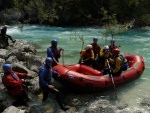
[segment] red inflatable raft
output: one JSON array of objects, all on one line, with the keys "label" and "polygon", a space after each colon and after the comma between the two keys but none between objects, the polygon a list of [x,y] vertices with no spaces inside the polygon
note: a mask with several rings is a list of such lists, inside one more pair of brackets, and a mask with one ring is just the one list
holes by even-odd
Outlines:
[{"label": "red inflatable raft", "polygon": [[[108,75],[103,75],[102,72],[99,71],[87,66],[78,64],[74,64],[76,65],[64,65],[66,66],[60,65],[55,66],[52,68],[60,73],[60,78],[58,81],[64,85],[65,85],[72,88],[72,89],[75,88],[83,90],[102,90],[107,89],[113,87],[113,84],[110,76]],[[129,64],[129,68],[125,71],[124,70],[120,76],[113,76],[114,82],[116,86],[117,86],[130,81],[139,77],[143,72],[145,68],[143,57],[135,55],[125,54],[125,56],[127,59]]]}]

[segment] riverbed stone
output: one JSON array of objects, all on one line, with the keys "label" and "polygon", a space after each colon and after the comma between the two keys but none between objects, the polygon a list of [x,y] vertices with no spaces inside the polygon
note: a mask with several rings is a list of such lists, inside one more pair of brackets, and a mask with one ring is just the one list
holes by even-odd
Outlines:
[{"label": "riverbed stone", "polygon": [[17,108],[13,106],[11,106],[7,108],[1,113],[25,113],[25,110],[22,110]]},{"label": "riverbed stone", "polygon": [[5,59],[7,54],[7,51],[9,50],[4,49],[0,49],[0,58],[1,58]]}]

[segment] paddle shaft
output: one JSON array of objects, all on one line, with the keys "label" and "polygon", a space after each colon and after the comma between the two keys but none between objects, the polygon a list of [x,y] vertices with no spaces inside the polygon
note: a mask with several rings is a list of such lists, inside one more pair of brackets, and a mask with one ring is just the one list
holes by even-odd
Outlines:
[{"label": "paddle shaft", "polygon": [[81,53],[83,48],[84,42],[83,40],[81,50],[80,54]]},{"label": "paddle shaft", "polygon": [[116,98],[117,98],[116,88],[115,85],[114,81],[111,70],[108,59],[107,60],[106,58],[107,62],[110,72],[110,74],[113,85]]},{"label": "paddle shaft", "polygon": [[64,50],[62,50],[62,63],[64,67]]}]

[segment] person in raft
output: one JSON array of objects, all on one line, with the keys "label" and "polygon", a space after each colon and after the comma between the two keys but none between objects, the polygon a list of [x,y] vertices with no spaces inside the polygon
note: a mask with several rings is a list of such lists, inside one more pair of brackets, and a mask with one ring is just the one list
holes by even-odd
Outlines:
[{"label": "person in raft", "polygon": [[105,45],[103,49],[102,48],[99,54],[99,62],[98,60],[99,63],[97,64],[101,64],[100,67],[101,69],[107,66],[107,64],[106,59],[107,59],[111,58],[111,54],[109,50],[109,46],[107,45]]},{"label": "person in raft", "polygon": [[[92,45],[87,45],[85,49],[83,49],[80,55],[80,58],[78,63],[81,64],[81,63],[88,66],[91,66],[91,68],[94,61],[94,53],[92,49]],[[83,62],[84,63],[82,63],[82,62]]]},{"label": "person in raft", "polygon": [[51,47],[47,48],[47,57],[51,57],[53,60],[52,66],[54,66],[58,64],[59,63],[60,53],[61,51],[65,51],[64,50],[63,48],[58,49],[57,46],[58,43],[57,40],[53,39],[52,41],[51,39]]},{"label": "person in raft", "polygon": [[62,99],[60,95],[60,93],[52,84],[52,76],[53,78],[57,78],[59,77],[59,73],[58,73],[52,69],[52,65],[53,59],[51,57],[47,57],[45,60],[45,64],[44,66],[40,68],[39,75],[39,83],[41,90],[42,88],[43,97],[42,102],[45,102],[48,97],[49,92],[50,93],[54,93],[56,96],[57,101],[61,109],[65,111],[69,109],[68,107],[64,106],[63,102],[62,104]]},{"label": "person in raft", "polygon": [[93,43],[89,44],[92,45],[92,49],[94,53],[95,58],[94,58],[96,61],[96,56],[97,58],[100,52],[101,48],[99,44],[97,44],[98,40],[98,38],[96,37],[93,38]]},{"label": "person in raft", "polygon": [[5,64],[3,65],[4,75],[2,77],[2,82],[6,89],[7,89],[9,94],[17,100],[12,104],[15,106],[23,105],[27,105],[27,102],[30,101],[32,100],[30,99],[25,91],[22,86],[24,82],[25,83],[26,82],[24,78],[25,77],[31,77],[31,75],[30,74],[15,72],[16,71],[12,71],[12,66],[9,64]]},{"label": "person in raft", "polygon": [[113,49],[118,48],[119,48],[119,47],[115,45],[115,40],[113,39],[110,41],[109,50],[112,54],[113,53]]},{"label": "person in raft", "polygon": [[6,34],[7,32],[7,25],[3,25],[5,26],[1,29],[1,35],[0,33],[1,38],[5,41],[7,47],[8,45],[9,47],[8,39],[10,39],[14,44],[16,40],[13,40],[11,36]]},{"label": "person in raft", "polygon": [[[109,58],[109,62],[111,63],[109,63],[111,68],[111,73],[113,76],[117,76],[121,75],[122,71],[122,62],[123,62],[121,58],[120,57],[120,52],[119,48],[115,48],[114,50],[113,48],[112,55],[113,53],[113,58]],[[110,71],[108,68],[108,70],[106,69],[108,71]]]}]

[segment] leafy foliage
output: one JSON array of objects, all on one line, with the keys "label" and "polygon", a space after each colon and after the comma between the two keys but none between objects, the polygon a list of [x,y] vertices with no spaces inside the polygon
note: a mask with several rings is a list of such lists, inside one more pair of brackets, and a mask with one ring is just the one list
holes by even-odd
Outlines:
[{"label": "leafy foliage", "polygon": [[21,12],[22,15],[20,21],[24,23],[36,23],[54,25],[102,25],[107,23],[107,26],[111,26],[112,22],[114,24],[118,23],[123,24],[129,23],[130,21],[135,20],[135,23],[140,26],[144,25],[149,25],[149,22],[150,18],[147,18],[150,13],[150,7],[149,9],[150,4],[150,0],[60,0],[9,0],[1,0],[0,5],[0,11],[9,9],[10,8],[14,8],[17,12]]}]

